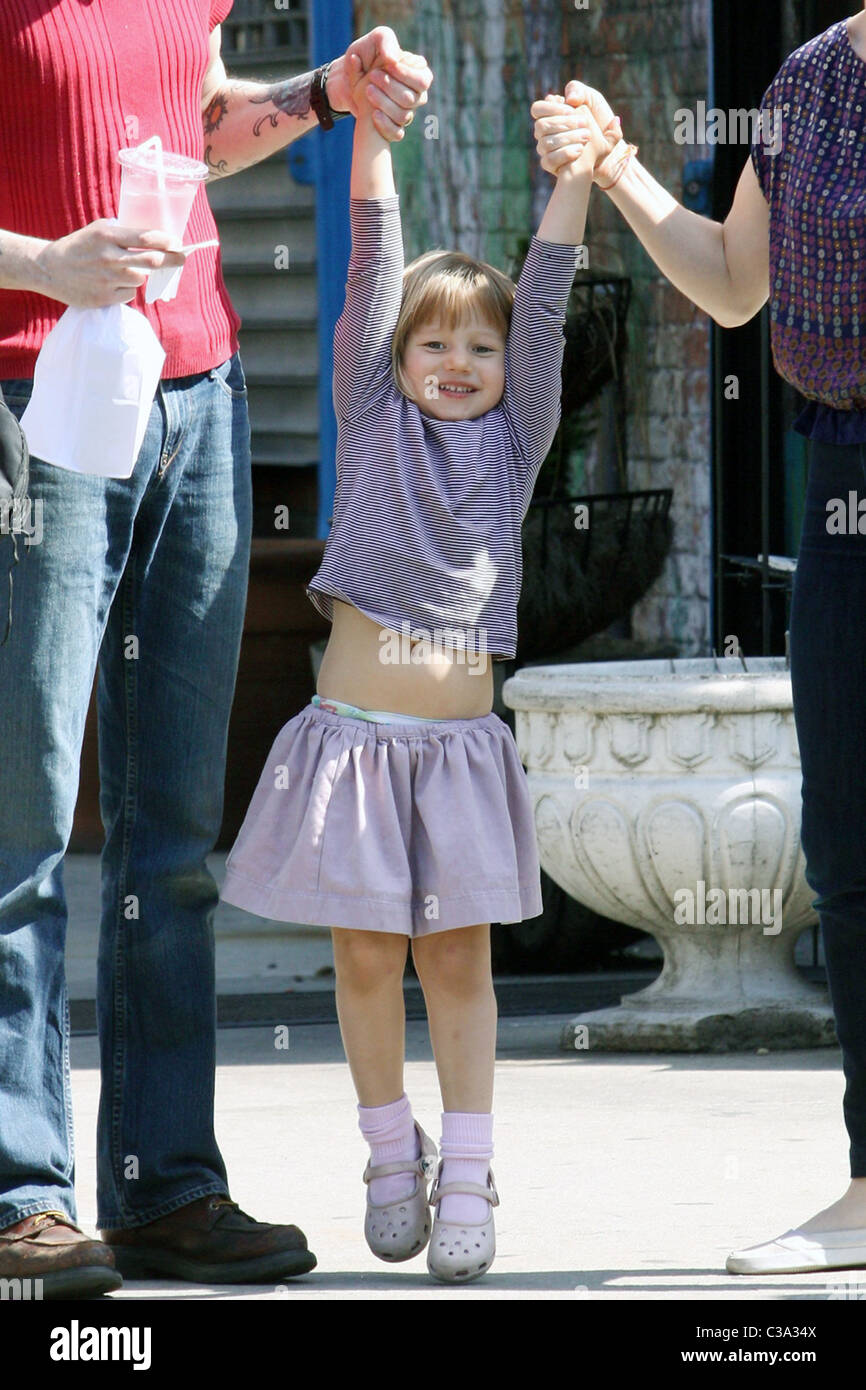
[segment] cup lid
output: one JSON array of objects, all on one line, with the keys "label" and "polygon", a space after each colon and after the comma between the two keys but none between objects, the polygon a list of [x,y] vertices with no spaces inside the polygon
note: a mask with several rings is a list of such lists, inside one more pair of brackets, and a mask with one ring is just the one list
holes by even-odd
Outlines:
[{"label": "cup lid", "polygon": [[[164,150],[160,153],[164,177],[168,180],[189,182],[202,181],[207,178],[210,172],[207,165],[200,161]],[[153,148],[130,147],[119,150],[117,157],[125,170],[156,173],[158,168],[158,151]]]}]

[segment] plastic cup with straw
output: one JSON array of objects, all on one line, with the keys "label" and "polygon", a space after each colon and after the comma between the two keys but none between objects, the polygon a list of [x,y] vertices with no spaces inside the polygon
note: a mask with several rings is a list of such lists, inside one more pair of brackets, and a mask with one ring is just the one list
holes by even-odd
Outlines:
[{"label": "plastic cup with straw", "polygon": [[[219,244],[214,240],[183,246],[182,241],[195,197],[199,187],[208,176],[208,167],[202,162],[163,150],[161,139],[157,134],[138,146],[120,150],[117,155],[122,167],[118,222],[123,226],[162,230],[172,235],[177,243],[176,250],[187,253]],[[176,295],[183,267],[168,266],[149,272],[145,295],[146,303],[173,299]]]}]

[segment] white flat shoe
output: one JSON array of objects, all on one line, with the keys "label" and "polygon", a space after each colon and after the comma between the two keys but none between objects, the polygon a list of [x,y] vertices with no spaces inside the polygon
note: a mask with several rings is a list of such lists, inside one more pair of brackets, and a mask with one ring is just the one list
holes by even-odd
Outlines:
[{"label": "white flat shoe", "polygon": [[487,1220],[480,1223],[458,1222],[443,1222],[436,1215],[428,1249],[428,1272],[442,1283],[465,1283],[481,1277],[489,1269],[495,1254],[495,1230],[492,1208],[500,1204],[491,1168],[488,1174],[488,1183],[486,1187],[470,1182],[453,1182],[440,1186],[442,1160],[430,1194],[430,1204],[438,1210],[439,1201],[450,1194],[462,1193],[482,1197],[488,1201],[491,1209]]},{"label": "white flat shoe", "polygon": [[770,1242],[733,1252],[726,1260],[726,1272],[733,1274],[783,1274],[866,1267],[866,1228],[857,1228],[845,1231],[804,1233],[798,1230],[791,1230]]},{"label": "white flat shoe", "polygon": [[[375,1166],[367,1165],[362,1179],[368,1185],[364,1232],[368,1246],[378,1258],[391,1263],[404,1262],[423,1251],[431,1235],[431,1217],[427,1192],[428,1181],[436,1171],[437,1151],[435,1143],[416,1122],[415,1127],[420,1141],[421,1153],[417,1159],[396,1161]],[[370,1201],[369,1184],[374,1179],[399,1173],[416,1173],[415,1189],[409,1197],[379,1206]]]}]

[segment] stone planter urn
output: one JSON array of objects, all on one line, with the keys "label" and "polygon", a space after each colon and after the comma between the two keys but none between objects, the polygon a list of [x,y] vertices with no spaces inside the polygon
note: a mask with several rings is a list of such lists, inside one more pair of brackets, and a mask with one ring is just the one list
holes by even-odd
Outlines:
[{"label": "stone planter urn", "polygon": [[563,1032],[563,1047],[634,1051],[715,1051],[812,1047],[836,1042],[827,993],[801,978],[792,959],[797,936],[816,919],[799,839],[801,778],[789,673],[782,658],[711,658],[526,667],[504,684],[503,701],[515,711],[515,735],[532,793],[541,863],[548,874],[577,900],[606,917],[650,932],[664,948],[664,967],[656,982],[612,1007],[570,1020]]}]

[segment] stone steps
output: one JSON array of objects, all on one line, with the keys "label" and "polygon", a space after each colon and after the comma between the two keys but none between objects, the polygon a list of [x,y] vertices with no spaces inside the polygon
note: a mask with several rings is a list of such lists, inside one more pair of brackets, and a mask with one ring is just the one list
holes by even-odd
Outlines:
[{"label": "stone steps", "polygon": [[[206,191],[219,230],[224,278],[233,303],[242,320],[239,341],[249,392],[253,465],[314,467],[319,459],[318,380],[318,305],[314,187],[293,182],[284,150],[275,155],[228,179],[211,182]],[[276,10],[270,0],[237,0],[222,27],[222,54],[229,76],[264,82],[310,70],[307,6],[298,5],[290,11]]]}]

